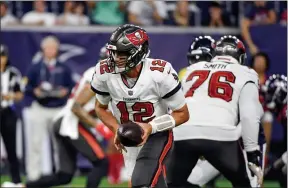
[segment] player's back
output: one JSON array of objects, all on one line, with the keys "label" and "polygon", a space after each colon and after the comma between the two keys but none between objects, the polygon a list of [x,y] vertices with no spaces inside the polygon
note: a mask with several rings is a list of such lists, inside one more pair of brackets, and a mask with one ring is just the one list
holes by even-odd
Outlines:
[{"label": "player's back", "polygon": [[[228,58],[225,56],[219,56],[210,62],[200,62],[192,65],[187,68],[187,72],[182,82],[182,84],[190,114],[190,120],[184,124],[194,127],[190,130],[186,125],[181,126],[175,130],[177,135],[177,131],[186,134],[189,134],[183,132],[190,132],[193,136],[201,138],[210,138],[214,136],[216,140],[225,140],[238,139],[240,132],[236,131],[236,127],[239,122],[238,102],[241,90],[246,83],[253,82],[257,85],[258,79],[257,73],[245,66],[239,65],[235,59]],[[192,129],[200,129],[197,131]],[[216,133],[218,130],[219,134]]]}]

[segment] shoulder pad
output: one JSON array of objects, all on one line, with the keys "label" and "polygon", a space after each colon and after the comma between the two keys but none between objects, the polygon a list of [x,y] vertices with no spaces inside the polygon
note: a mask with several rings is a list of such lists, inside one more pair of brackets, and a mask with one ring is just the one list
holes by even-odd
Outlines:
[{"label": "shoulder pad", "polygon": [[148,59],[148,58],[146,59],[149,66],[148,69],[150,70],[152,77],[152,78],[154,81],[159,83],[160,82],[164,79],[165,79],[165,76],[169,75],[171,72],[175,72],[171,64],[168,62],[164,60],[160,59]]},{"label": "shoulder pad", "polygon": [[90,82],[95,71],[95,68],[94,67],[90,67],[90,68],[86,70],[83,74],[82,78],[86,80],[88,82]]},{"label": "shoulder pad", "polygon": [[259,82],[259,78],[258,74],[255,70],[251,68],[246,66],[241,65],[239,66],[243,67],[243,69],[246,75],[245,76],[247,80],[247,82],[251,82],[251,81],[257,85],[258,87]]},{"label": "shoulder pad", "polygon": [[94,73],[98,78],[99,79],[103,81],[106,81],[111,73],[109,72],[111,72],[109,68],[107,62],[106,64],[106,60],[101,60],[103,61],[98,62],[95,67],[94,72]]}]

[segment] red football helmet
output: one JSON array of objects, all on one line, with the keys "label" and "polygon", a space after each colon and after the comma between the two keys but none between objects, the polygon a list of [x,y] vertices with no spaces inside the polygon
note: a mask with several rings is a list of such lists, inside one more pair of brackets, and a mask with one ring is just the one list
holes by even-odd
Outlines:
[{"label": "red football helmet", "polygon": [[149,44],[148,42],[149,38],[145,30],[137,26],[130,24],[125,24],[125,25],[118,27],[112,34],[110,38],[109,42],[106,47],[109,51],[109,57],[107,62],[111,69],[113,73],[122,73],[126,72],[135,67],[145,58],[149,55],[150,50],[149,49]]}]

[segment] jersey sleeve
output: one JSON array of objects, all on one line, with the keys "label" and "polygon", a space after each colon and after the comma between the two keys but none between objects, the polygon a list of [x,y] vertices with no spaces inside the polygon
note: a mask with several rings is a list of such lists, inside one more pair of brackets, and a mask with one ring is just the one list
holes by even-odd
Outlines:
[{"label": "jersey sleeve", "polygon": [[243,79],[245,83],[243,85],[244,87],[247,83],[251,83],[255,84],[258,89],[259,89],[259,78],[257,72],[250,68],[246,67],[243,66],[245,70],[243,75],[241,71],[241,75],[242,74],[244,79]]},{"label": "jersey sleeve", "polygon": [[254,84],[250,83],[249,83],[244,86],[242,90],[239,99],[239,109],[240,119],[242,126],[242,136],[245,150],[248,151],[252,151],[258,148],[258,144],[259,127],[261,120],[261,118],[263,114],[263,110],[262,106],[259,101],[259,95],[257,87],[256,88]]},{"label": "jersey sleeve", "polygon": [[83,73],[82,78],[87,84],[87,82],[90,83],[94,74],[95,70],[95,69],[96,68],[92,67],[90,68]]},{"label": "jersey sleeve", "polygon": [[167,64],[163,73],[161,82],[159,82],[159,90],[161,98],[163,99],[169,108],[169,109],[174,110],[175,110],[179,109],[185,105],[185,98],[183,92],[181,88],[181,84],[179,81],[178,75],[170,63],[167,63]]},{"label": "jersey sleeve", "polygon": [[107,79],[105,74],[100,74],[100,72],[99,63],[98,63],[95,68],[95,71],[92,77],[91,84],[90,82],[91,88],[96,94],[96,97],[99,102],[104,105],[108,105],[110,100],[111,100],[111,96],[110,96],[108,87],[107,86],[106,79]]}]

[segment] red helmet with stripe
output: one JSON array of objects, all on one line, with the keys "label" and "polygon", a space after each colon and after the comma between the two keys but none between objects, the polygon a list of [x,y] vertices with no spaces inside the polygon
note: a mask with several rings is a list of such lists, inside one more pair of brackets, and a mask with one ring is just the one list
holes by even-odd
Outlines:
[{"label": "red helmet with stripe", "polygon": [[239,61],[240,64],[244,64],[245,63],[246,55],[246,50],[244,45],[242,41],[240,40],[235,36],[228,35],[230,36],[224,36],[219,39],[216,43],[215,54],[215,56],[230,56],[234,58]]},{"label": "red helmet with stripe", "polygon": [[145,30],[138,26],[130,24],[126,24],[119,27],[113,32],[107,45],[107,49],[109,50],[109,58],[108,63],[114,71],[114,73],[123,73],[128,71],[136,66],[145,58],[149,55],[149,44],[148,42],[149,38]]}]

